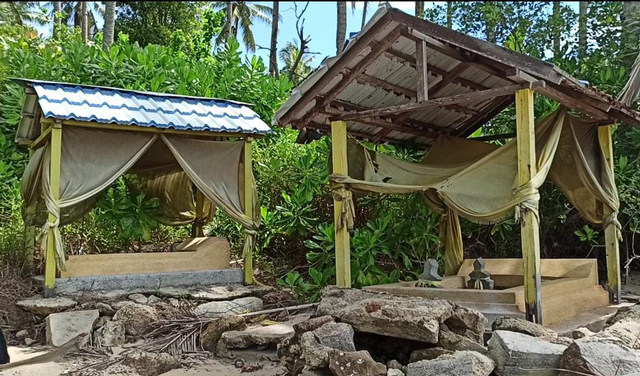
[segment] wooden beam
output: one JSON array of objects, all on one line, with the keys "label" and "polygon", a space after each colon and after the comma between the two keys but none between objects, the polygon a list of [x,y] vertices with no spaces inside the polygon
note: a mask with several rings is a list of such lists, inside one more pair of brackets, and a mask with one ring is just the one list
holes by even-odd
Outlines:
[{"label": "wooden beam", "polygon": [[428,100],[429,96],[428,91],[429,91],[428,74],[427,49],[426,43],[423,41],[416,41],[416,60],[417,82],[417,102]]},{"label": "wooden beam", "polygon": [[[611,304],[621,304],[621,283],[620,266],[619,243],[617,235],[619,231],[613,223],[609,223],[605,230],[606,259],[607,267],[607,277],[610,300]],[[607,164],[613,175],[614,171],[614,160],[612,134],[613,126],[603,126],[598,128],[598,136],[600,145]],[[611,216],[611,209],[605,206],[604,216]]]},{"label": "wooden beam", "polygon": [[468,69],[471,66],[467,63],[461,63],[456,66],[443,77],[443,79],[431,88],[432,97],[437,97],[440,91],[442,91],[445,87],[451,83]]},{"label": "wooden beam", "polygon": [[371,49],[371,51],[352,68],[349,73],[343,76],[339,83],[338,83],[325,94],[322,97],[322,99],[316,98],[316,105],[303,117],[304,121],[297,122],[302,126],[303,126],[319,113],[321,109],[327,106],[351,83],[374,61],[399,38],[401,32],[401,28],[396,28],[386,36],[380,42],[376,42]]},{"label": "wooden beam", "polygon": [[[244,212],[246,216],[252,219],[254,218],[253,176],[252,169],[252,138],[246,137],[244,143],[244,165],[243,178],[244,184]],[[244,255],[244,283],[248,285],[253,284],[253,259],[252,250]]]},{"label": "wooden beam", "polygon": [[[526,208],[521,208],[521,239],[524,269],[525,314],[527,319],[538,324],[542,324],[541,283],[540,244],[538,216],[533,210]],[[517,138],[518,172],[519,187],[528,184],[537,172],[537,163],[535,145],[534,96],[533,90],[525,89],[516,92],[516,116]]]},{"label": "wooden beam", "polygon": [[[60,196],[61,150],[62,152],[62,127],[60,123],[54,123],[51,128],[50,167],[50,183],[51,195],[56,204],[59,200]],[[45,252],[45,276],[44,297],[53,297],[55,292],[57,254],[56,243],[53,229],[49,229],[47,236],[47,240]],[[55,223],[58,219],[53,213],[48,212],[48,222]]]},{"label": "wooden beam", "polygon": [[323,91],[328,84],[355,58],[366,50],[375,39],[381,31],[385,29],[390,22],[387,17],[382,17],[384,18],[375,23],[373,26],[358,38],[352,46],[350,46],[319,80],[306,92],[303,95],[281,118],[279,121],[281,125],[286,125],[295,119],[297,114],[302,110]]},{"label": "wooden beam", "polygon": [[460,124],[456,124],[453,128],[458,130],[457,134],[461,137],[467,137],[481,126],[488,122],[500,113],[507,107],[514,102],[514,96],[507,96],[501,101],[495,101],[491,102],[482,109],[479,114],[471,118],[463,120]]},{"label": "wooden beam", "polygon": [[[334,215],[336,266],[336,283],[338,287],[347,288],[351,288],[351,268],[350,245],[350,237],[348,229],[344,226],[338,226],[344,205],[343,201],[334,199]],[[344,175],[348,175],[347,131],[346,122],[342,121],[331,122],[332,154],[333,173]]]},{"label": "wooden beam", "polygon": [[34,150],[38,148],[45,142],[50,138],[52,127],[51,127],[44,129],[44,133],[43,131],[38,138],[29,144],[29,149]]},{"label": "wooden beam", "polygon": [[547,97],[556,101],[563,105],[573,109],[581,112],[597,120],[606,120],[610,119],[608,114],[591,106],[584,102],[574,98],[560,91],[549,86],[547,86],[538,90],[539,92]]},{"label": "wooden beam", "polygon": [[[416,92],[408,88],[403,87],[375,77],[364,74],[362,74],[356,78],[356,81],[363,84],[368,84],[375,87],[390,91],[394,93],[399,95],[403,95],[409,98],[416,98]],[[345,69],[346,73],[351,70]]]},{"label": "wooden beam", "polygon": [[343,116],[331,118],[334,120],[360,120],[366,118],[423,110],[428,108],[449,106],[456,104],[478,101],[483,101],[502,96],[507,96],[512,94],[519,90],[530,87],[533,88],[539,88],[544,86],[544,82],[511,85],[499,88],[455,95],[448,97],[437,98],[421,102],[415,102],[383,108],[356,112]]}]

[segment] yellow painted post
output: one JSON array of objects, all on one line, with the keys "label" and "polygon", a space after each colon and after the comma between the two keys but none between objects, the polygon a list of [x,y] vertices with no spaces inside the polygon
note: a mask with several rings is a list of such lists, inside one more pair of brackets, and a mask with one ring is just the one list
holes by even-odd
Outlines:
[{"label": "yellow painted post", "polygon": [[[54,200],[59,200],[61,159],[62,135],[61,123],[54,123],[51,133],[50,164],[50,183],[52,194]],[[44,296],[49,297],[53,296],[55,287],[56,269],[56,250],[53,230],[49,230],[46,247],[45,255],[45,283]],[[52,213],[48,213],[48,222],[55,222],[56,218]]]},{"label": "yellow painted post", "polygon": [[[338,287],[347,288],[351,288],[351,276],[350,239],[349,230],[344,226],[338,229],[338,224],[344,203],[334,198],[334,216],[336,264],[336,283]],[[331,125],[332,151],[332,165],[334,174],[348,175],[347,152],[347,131],[346,122],[342,121],[333,121]]]},{"label": "yellow painted post", "polygon": [[[540,253],[539,222],[536,214],[531,210],[523,209],[521,215],[521,239],[524,269],[524,284],[526,319],[542,325]],[[527,184],[535,174],[537,168],[535,146],[534,105],[534,92],[530,89],[525,89],[516,92],[516,114],[518,169],[518,178],[520,186]]]},{"label": "yellow painted post", "polygon": [[[245,215],[253,219],[254,217],[253,190],[252,159],[252,138],[246,137],[244,144],[244,203]],[[253,284],[253,263],[252,252],[246,252],[244,259],[244,280],[245,284]]]},{"label": "yellow painted post", "polygon": [[[25,207],[24,240],[25,260],[28,266],[33,266],[35,248],[36,236],[36,227],[27,223],[32,221],[35,215],[36,208],[34,204],[30,207]],[[33,157],[34,150],[30,148],[29,151],[29,158]]]},{"label": "yellow painted post", "polygon": [[[607,265],[607,270],[608,286],[610,297],[611,304],[621,304],[621,276],[620,267],[619,244],[617,234],[617,230],[614,224],[610,223],[605,230],[606,257]],[[598,128],[598,133],[600,145],[606,160],[613,173],[614,169],[613,145],[612,138],[612,126],[602,126]],[[610,212],[604,212],[607,216],[611,214]]]},{"label": "yellow painted post", "polygon": [[204,214],[203,216],[204,208],[204,196],[196,187],[195,204],[195,217],[192,230],[192,237],[200,237],[204,236],[203,230],[203,226]]}]

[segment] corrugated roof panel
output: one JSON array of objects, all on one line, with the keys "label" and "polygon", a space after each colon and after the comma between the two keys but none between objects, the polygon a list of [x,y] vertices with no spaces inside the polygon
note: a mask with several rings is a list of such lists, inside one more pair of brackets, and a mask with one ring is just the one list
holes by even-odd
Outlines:
[{"label": "corrugated roof panel", "polygon": [[216,99],[184,97],[148,92],[137,92],[113,88],[94,87],[64,83],[55,83],[26,80],[35,90],[44,117],[65,120],[92,121],[109,124],[131,125],[164,129],[168,128],[184,130],[258,134],[269,134],[271,130],[252,109],[241,103]]}]

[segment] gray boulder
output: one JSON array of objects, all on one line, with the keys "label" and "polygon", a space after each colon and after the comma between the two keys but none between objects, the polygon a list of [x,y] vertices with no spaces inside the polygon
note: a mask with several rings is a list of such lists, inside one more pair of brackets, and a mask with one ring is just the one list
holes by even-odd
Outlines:
[{"label": "gray boulder", "polygon": [[425,360],[408,364],[406,371],[406,376],[489,376],[494,369],[494,362],[489,358],[479,353],[470,351],[460,351],[452,354],[443,355],[433,360]]},{"label": "gray boulder", "polygon": [[562,375],[575,375],[577,371],[584,374],[605,375],[603,376],[616,375],[628,375],[640,371],[640,353],[625,345],[620,343],[599,341],[592,336],[577,340],[567,348],[561,359],[560,367],[570,372],[563,372]]},{"label": "gray boulder", "polygon": [[438,346],[441,348],[452,351],[475,351],[480,353],[486,355],[487,349],[483,346],[473,340],[461,335],[455,333],[449,330],[446,325],[442,325],[441,330],[439,335]]},{"label": "gray boulder", "polygon": [[479,344],[483,344],[484,342],[485,323],[486,319],[479,311],[458,305],[454,305],[454,309],[450,318],[445,321],[446,326],[450,331],[467,338]]},{"label": "gray boulder", "polygon": [[402,370],[396,369],[388,369],[387,374],[387,376],[405,376],[404,372]]},{"label": "gray boulder", "polygon": [[372,359],[368,351],[345,352],[337,350],[331,350],[329,354],[329,370],[336,376],[352,376],[357,375],[380,376],[387,376],[387,367],[383,364],[379,363]]},{"label": "gray boulder", "polygon": [[[397,296],[364,291],[355,289],[341,289],[334,287],[327,287],[323,292],[323,296],[316,312],[320,315],[331,315],[339,321],[350,324],[357,331],[413,340],[434,344],[437,343],[441,324],[453,316],[454,305],[444,300],[432,300],[414,297]],[[474,332],[478,329],[469,327],[464,329]],[[476,333],[478,337],[484,333]],[[463,320],[461,325],[465,325]]]},{"label": "gray boulder", "polygon": [[575,339],[580,339],[595,334],[587,328],[585,327],[579,327],[581,328],[577,328],[572,331],[572,338]]},{"label": "gray boulder", "polygon": [[124,364],[135,369],[140,376],[158,376],[177,368],[180,367],[180,363],[178,359],[166,353],[151,353],[138,350],[132,350],[132,351],[125,353],[123,361]]},{"label": "gray boulder", "polygon": [[92,333],[94,324],[99,318],[99,310],[90,310],[88,311],[81,311],[65,312],[50,314],[46,319],[46,336],[47,344],[57,347],[62,346],[79,335]]},{"label": "gray boulder", "polygon": [[437,358],[442,355],[449,354],[453,354],[454,351],[449,350],[438,347],[433,347],[435,348],[430,348],[417,350],[413,351],[410,355],[409,363],[417,362],[423,360],[432,360]]},{"label": "gray boulder", "polygon": [[204,318],[214,318],[222,316],[226,314],[240,314],[255,311],[263,310],[263,304],[261,299],[254,297],[245,297],[229,301],[215,301],[199,305],[193,312],[198,316]]},{"label": "gray boulder", "polygon": [[327,347],[348,352],[352,352],[356,351],[354,340],[354,331],[350,324],[330,322],[314,330],[313,333],[320,344]]},{"label": "gray boulder", "polygon": [[496,374],[500,376],[511,376],[530,375],[553,376],[557,375],[562,356],[567,347],[562,345],[551,343],[539,338],[516,332],[499,330],[494,332],[489,344],[489,354],[496,364]]},{"label": "gray boulder", "polygon": [[144,295],[139,293],[135,293],[128,296],[128,299],[138,304],[147,304],[148,302],[148,298]]},{"label": "gray boulder", "polygon": [[117,311],[113,318],[114,321],[120,321],[124,326],[126,334],[134,336],[137,336],[145,334],[149,332],[153,329],[153,324],[159,320],[157,312],[154,308],[149,306],[133,303],[124,306]]},{"label": "gray boulder", "polygon": [[507,331],[516,332],[535,337],[557,338],[558,336],[556,332],[541,325],[533,323],[523,319],[506,316],[502,316],[497,318],[492,325],[492,331]]},{"label": "gray boulder", "polygon": [[115,314],[116,310],[108,304],[103,302],[97,302],[94,307],[94,308],[99,310],[101,316],[107,316],[111,317]]},{"label": "gray boulder", "polygon": [[34,297],[16,302],[16,305],[26,311],[41,316],[46,316],[51,314],[65,311],[74,308],[77,304],[75,300],[66,297],[44,298],[38,295]]},{"label": "gray boulder", "polygon": [[94,333],[94,342],[97,347],[114,347],[121,346],[125,344],[125,329],[123,323],[116,321],[107,321],[98,329]]},{"label": "gray boulder", "polygon": [[214,352],[217,351],[218,342],[222,336],[222,334],[228,331],[240,331],[246,329],[247,326],[244,318],[236,315],[225,315],[209,323],[201,335],[201,343],[204,349],[210,352]]},{"label": "gray boulder", "polygon": [[[299,340],[299,344],[301,355],[295,362],[302,360],[301,364],[304,369],[320,369],[328,367],[329,357],[329,352],[331,348],[321,345],[312,332],[307,332],[302,334]],[[299,366],[294,366],[294,368],[302,368]]]},{"label": "gray boulder", "polygon": [[634,304],[636,305],[621,308],[612,316],[605,321],[604,329],[613,325],[620,322],[629,321],[640,322],[640,304]]}]

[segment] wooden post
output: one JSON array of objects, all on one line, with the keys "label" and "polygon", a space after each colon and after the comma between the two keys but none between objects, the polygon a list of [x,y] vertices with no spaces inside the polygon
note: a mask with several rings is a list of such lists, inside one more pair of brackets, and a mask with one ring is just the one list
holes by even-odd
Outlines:
[{"label": "wooden post", "polygon": [[[608,286],[611,304],[621,304],[621,278],[620,267],[619,244],[617,234],[617,230],[614,224],[610,223],[605,230],[606,255]],[[612,126],[602,126],[598,128],[599,142],[607,163],[613,174],[614,170],[613,144],[612,139]],[[605,216],[611,215],[610,209],[606,208]]]},{"label": "wooden post", "polygon": [[425,101],[428,100],[428,75],[427,52],[427,48],[425,40],[420,40],[416,42],[416,68],[418,73],[417,92],[417,102]]},{"label": "wooden post", "polygon": [[[244,144],[244,205],[245,215],[252,219],[254,218],[253,191],[252,159],[252,137],[246,137]],[[253,262],[252,253],[251,251],[244,254],[244,284],[253,284]]]},{"label": "wooden post", "polygon": [[203,229],[203,225],[202,220],[203,222],[204,202],[204,195],[196,187],[195,198],[195,217],[194,222],[192,226],[192,237],[200,237],[204,236]]},{"label": "wooden post", "polygon": [[[50,184],[52,196],[55,201],[59,200],[61,160],[62,136],[62,129],[61,124],[56,122],[52,125],[50,155]],[[54,233],[51,228],[48,233],[45,254],[45,280],[44,297],[50,297],[54,295],[56,272],[56,249]],[[48,213],[48,222],[54,222],[58,219],[52,213]]]},{"label": "wooden post", "polygon": [[[528,320],[542,325],[540,248],[538,216],[532,210],[524,209],[521,214],[521,239],[524,269],[524,287],[526,316]],[[518,169],[518,179],[521,186],[527,184],[536,173],[537,165],[535,147],[534,92],[530,89],[516,91],[516,114]]]},{"label": "wooden post", "polygon": [[[344,202],[334,199],[334,214],[336,265],[336,283],[338,287],[351,288],[350,240],[349,231],[345,226],[338,230],[338,225]],[[333,173],[337,174],[348,175],[347,152],[347,131],[346,122],[342,121],[331,122],[332,154]]]},{"label": "wooden post", "polygon": [[[25,207],[24,239],[25,260],[28,266],[32,268],[34,259],[36,236],[36,226],[30,225],[27,223],[32,221],[35,216],[36,209],[36,205],[34,204],[29,207]],[[33,157],[34,150],[29,147],[29,160]]]}]

